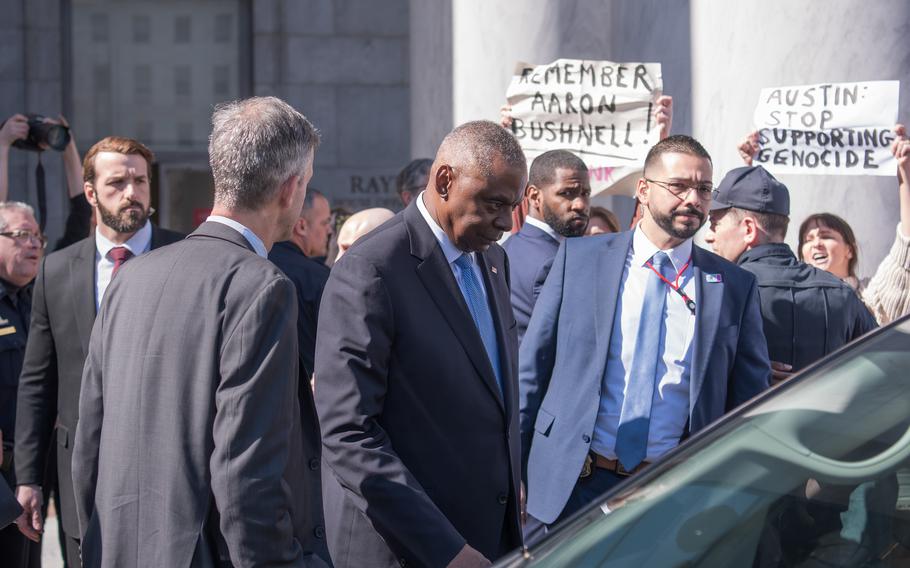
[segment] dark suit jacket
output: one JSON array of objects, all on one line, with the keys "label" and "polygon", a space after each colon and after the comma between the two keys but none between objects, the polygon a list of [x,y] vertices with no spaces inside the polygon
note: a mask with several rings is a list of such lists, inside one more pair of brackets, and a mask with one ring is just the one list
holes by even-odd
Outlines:
[{"label": "dark suit jacket", "polygon": [[324,443],[324,498],[330,551],[336,566],[445,566],[467,543],[491,559],[520,544],[518,512],[519,464],[516,367],[517,345],[509,299],[507,257],[497,244],[479,256],[498,338],[505,392],[503,398],[478,331],[440,246],[414,203],[352,247],[333,268],[322,299],[317,340],[315,390]]},{"label": "dark suit jacket", "polygon": [[22,509],[15,497],[11,489],[4,479],[0,475],[0,530],[14,522],[17,517],[22,513]]},{"label": "dark suit jacket", "polygon": [[293,284],[270,262],[256,255],[240,233],[224,225],[207,221],[183,241],[126,263],[110,286],[95,324],[83,377],[73,461],[74,490],[82,537],[82,558],[85,566],[213,566],[228,561],[234,566],[279,566],[324,565],[312,553],[326,544],[316,536],[320,514],[304,485],[302,471],[307,467],[302,450],[304,439],[319,433],[303,432],[298,400],[297,309]]},{"label": "dark suit jacket", "polygon": [[[75,537],[78,533],[78,523],[74,508],[71,467],[73,438],[78,416],[78,403],[82,372],[95,315],[95,266],[96,245],[94,235],[49,255],[43,260],[35,281],[30,329],[22,372],[18,387],[15,457],[17,484],[42,484],[55,422],[59,419],[56,431],[59,489],[64,532]],[[152,225],[151,249],[155,249],[182,239],[183,235]]]},{"label": "dark suit jacket", "polygon": [[269,254],[269,260],[276,264],[294,284],[297,292],[298,306],[299,311],[297,325],[299,352],[304,374],[308,381],[314,370],[314,362],[318,312],[321,296],[330,271],[326,265],[309,258],[291,241],[275,243]]},{"label": "dark suit jacket", "polygon": [[[540,295],[520,353],[521,417],[522,450],[526,473],[529,514],[546,523],[552,523],[563,510],[589,452],[598,411],[615,311],[620,293],[624,266],[632,241],[633,231],[565,241],[559,250]],[[701,247],[693,246],[692,259],[696,289],[696,311],[690,375],[689,430],[695,433],[768,387],[770,374],[767,346],[764,338],[755,276]]]},{"label": "dark suit jacket", "polygon": [[517,323],[518,340],[520,345],[527,328],[533,309],[541,288],[546,278],[547,270],[558,250],[560,243],[544,231],[530,224],[525,222],[520,231],[509,238],[503,246],[509,257],[511,288],[511,302]]}]

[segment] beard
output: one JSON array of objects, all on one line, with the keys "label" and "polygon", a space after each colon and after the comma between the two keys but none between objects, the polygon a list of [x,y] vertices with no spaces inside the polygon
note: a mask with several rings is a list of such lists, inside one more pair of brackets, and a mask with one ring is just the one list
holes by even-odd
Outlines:
[{"label": "beard", "polygon": [[[694,236],[705,223],[706,215],[702,212],[689,206],[681,207],[665,214],[652,210],[649,203],[649,211],[656,224],[668,234],[676,238],[683,239],[688,239]],[[688,214],[696,216],[698,220],[697,225],[691,226],[676,226],[674,223],[675,218],[684,214]]]},{"label": "beard", "polygon": [[[126,204],[120,207],[116,214],[104,207],[99,200],[97,206],[102,223],[119,233],[134,233],[144,226],[148,219],[150,211],[148,207],[144,207],[139,201],[131,200]],[[139,211],[131,210],[126,210],[134,206],[139,208]]]},{"label": "beard", "polygon": [[[584,235],[586,229],[588,224],[588,216],[583,214],[573,214],[567,218],[561,218],[554,212],[545,205],[542,205],[541,211],[544,222],[548,225],[558,234],[565,237],[576,237]],[[577,225],[574,223],[582,219],[584,222]]]}]

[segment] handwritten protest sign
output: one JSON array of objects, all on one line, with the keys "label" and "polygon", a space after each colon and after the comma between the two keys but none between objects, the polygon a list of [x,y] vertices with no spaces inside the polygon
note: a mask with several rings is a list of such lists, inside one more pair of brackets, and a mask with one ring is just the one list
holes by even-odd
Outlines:
[{"label": "handwritten protest sign", "polygon": [[512,130],[525,152],[529,162],[544,152],[555,149],[568,149],[582,158],[589,167],[593,192],[629,193],[630,183],[621,183],[640,170],[648,150],[659,140],[659,129],[653,118],[654,105],[662,90],[661,66],[657,63],[617,63],[606,61],[561,59],[546,65],[518,64],[506,94],[508,102],[512,108]]},{"label": "handwritten protest sign", "polygon": [[876,81],[851,83],[830,83],[814,85],[762,89],[754,117],[761,148],[754,161],[775,173],[790,173],[894,176],[896,166],[889,147],[895,136],[892,129],[897,119],[899,94],[899,81]]}]

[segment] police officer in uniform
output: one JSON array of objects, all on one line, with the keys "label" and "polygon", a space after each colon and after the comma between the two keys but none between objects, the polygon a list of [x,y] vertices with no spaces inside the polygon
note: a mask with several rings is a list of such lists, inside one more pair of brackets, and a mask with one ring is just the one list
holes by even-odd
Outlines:
[{"label": "police officer in uniform", "polygon": [[[0,430],[2,434],[3,458],[0,470],[5,481],[11,488],[16,486],[13,464],[13,445],[18,381],[23,362],[31,308],[32,282],[36,276],[46,242],[35,219],[33,209],[27,204],[16,202],[2,202],[0,206]],[[0,558],[4,567],[17,568],[40,564],[40,547],[26,539],[15,525],[10,525],[0,530]]]},{"label": "police officer in uniform", "polygon": [[710,231],[706,239],[715,252],[755,275],[757,279],[764,330],[775,379],[782,380],[876,327],[874,318],[853,290],[837,277],[799,261],[784,241],[789,221],[790,198],[787,187],[759,165],[732,169],[716,189],[710,214]]}]

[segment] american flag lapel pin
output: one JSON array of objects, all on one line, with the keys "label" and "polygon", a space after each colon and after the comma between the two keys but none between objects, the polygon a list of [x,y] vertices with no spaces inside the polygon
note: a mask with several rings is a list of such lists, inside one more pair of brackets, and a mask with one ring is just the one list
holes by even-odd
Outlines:
[{"label": "american flag lapel pin", "polygon": [[498,274],[498,270],[495,266],[491,266],[491,272],[494,274]]},{"label": "american flag lapel pin", "polygon": [[705,281],[708,283],[722,283],[723,279],[722,274],[705,274]]}]

